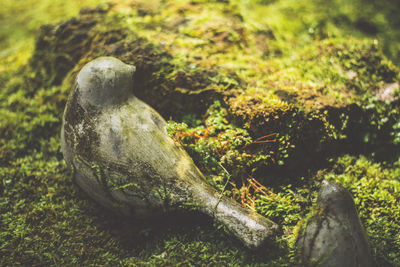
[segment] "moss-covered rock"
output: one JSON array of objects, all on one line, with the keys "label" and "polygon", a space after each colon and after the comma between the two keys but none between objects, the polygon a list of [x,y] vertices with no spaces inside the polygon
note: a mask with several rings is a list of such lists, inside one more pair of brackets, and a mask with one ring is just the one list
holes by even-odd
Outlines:
[{"label": "moss-covered rock", "polygon": [[[330,38],[312,43],[279,57],[265,58],[265,47],[260,46],[260,38],[267,44],[284,48],[274,37],[273,31],[264,25],[253,25],[235,10],[238,4],[209,4],[197,2],[183,2],[178,4],[160,3],[161,9],[149,4],[141,3],[130,5],[123,10],[118,5],[105,10],[85,11],[77,18],[56,26],[43,27],[31,65],[35,72],[36,80],[58,85],[70,70],[75,68],[67,80],[69,85],[74,73],[90,60],[99,55],[111,55],[136,66],[135,83],[133,90],[137,96],[155,108],[166,118],[180,118],[185,114],[195,114],[200,118],[214,100],[221,100],[228,112],[228,118],[239,127],[248,130],[253,139],[271,133],[279,134],[282,139],[267,148],[275,153],[275,164],[271,161],[260,174],[274,170],[279,172],[285,156],[285,172],[298,174],[312,167],[321,166],[323,155],[341,152],[350,145],[357,150],[377,139],[384,140],[382,145],[388,148],[392,144],[391,129],[398,116],[398,111],[392,112],[394,105],[381,103],[378,96],[388,85],[399,83],[399,69],[385,58],[375,42],[369,41],[334,39]],[[376,127],[371,125],[377,117],[387,118],[383,126]],[[207,21],[212,17],[213,23]]]},{"label": "moss-covered rock", "polygon": [[321,184],[317,202],[318,208],[314,216],[310,218],[299,240],[299,249],[301,252],[302,263],[307,266],[317,265],[328,266],[376,266],[371,255],[371,251],[366,237],[364,229],[361,224],[352,198],[349,192],[340,185],[324,180]]}]

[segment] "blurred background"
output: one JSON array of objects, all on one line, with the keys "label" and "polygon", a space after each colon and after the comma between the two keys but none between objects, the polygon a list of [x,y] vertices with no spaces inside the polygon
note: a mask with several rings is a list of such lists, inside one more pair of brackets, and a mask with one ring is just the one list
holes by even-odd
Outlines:
[{"label": "blurred background", "polygon": [[26,53],[30,53],[33,48],[35,35],[41,25],[53,23],[78,15],[80,9],[86,7],[94,7],[100,4],[104,4],[106,0],[89,0],[85,1],[73,0],[68,1],[58,0],[2,0],[0,11],[0,60],[3,60],[7,57],[14,55],[14,59],[27,60]]},{"label": "blurred background", "polygon": [[[397,66],[400,62],[400,1],[395,0],[262,0],[230,0],[236,3],[241,13],[249,11],[256,22],[268,24],[281,41],[305,42],[315,39],[323,39],[329,37],[341,37],[351,35],[357,38],[377,39],[385,53]],[[26,53],[32,50],[35,34],[40,26],[44,24],[54,23],[77,15],[81,8],[102,5],[111,1],[101,0],[89,0],[85,1],[73,0],[68,1],[56,0],[3,0],[0,9],[0,61],[14,54],[15,58],[26,59]],[[125,4],[136,1],[119,0],[112,0],[112,4]],[[213,0],[217,2],[228,2],[229,0]],[[156,2],[152,0],[148,2]]]}]

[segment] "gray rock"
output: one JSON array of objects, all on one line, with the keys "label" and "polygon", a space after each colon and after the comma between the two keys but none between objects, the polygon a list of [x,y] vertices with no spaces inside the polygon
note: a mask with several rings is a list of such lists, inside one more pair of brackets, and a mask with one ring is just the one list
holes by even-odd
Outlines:
[{"label": "gray rock", "polygon": [[111,57],[102,57],[87,63],[79,73],[65,109],[61,135],[64,158],[73,171],[77,184],[95,200],[105,207],[125,215],[133,215],[141,218],[184,206],[194,207],[220,221],[248,247],[258,247],[266,240],[274,236],[278,228],[275,223],[241,206],[232,200],[223,196],[208,184],[202,174],[182,147],[171,139],[166,132],[166,122],[157,112],[132,94],[133,82],[132,78],[135,68]]},{"label": "gray rock", "polygon": [[396,82],[392,83],[384,84],[377,94],[378,99],[382,101],[392,101],[396,100],[396,92],[399,93],[400,85],[398,82]]},{"label": "gray rock", "polygon": [[346,267],[359,266],[368,267],[374,265],[365,232],[360,222],[354,202],[348,190],[337,184],[327,181],[323,181],[317,200],[318,210],[308,222],[303,233],[298,240],[299,249],[301,253],[303,265],[330,266]]}]

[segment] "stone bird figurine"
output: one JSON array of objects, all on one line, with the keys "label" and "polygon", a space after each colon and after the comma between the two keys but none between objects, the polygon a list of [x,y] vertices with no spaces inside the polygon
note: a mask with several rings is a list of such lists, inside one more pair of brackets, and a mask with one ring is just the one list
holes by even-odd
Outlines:
[{"label": "stone bird figurine", "polygon": [[302,259],[304,265],[309,266],[334,266],[347,267],[357,266],[370,267],[375,266],[365,232],[360,222],[354,202],[349,191],[340,185],[325,180],[322,182],[317,201],[317,210],[313,217],[309,220],[302,235],[299,239],[298,243]]},{"label": "stone bird figurine", "polygon": [[79,73],[65,109],[61,134],[63,154],[68,166],[72,168],[77,184],[96,201],[105,207],[123,214],[137,216],[142,218],[159,212],[190,205],[220,221],[238,238],[248,247],[253,248],[259,247],[266,240],[274,236],[278,228],[275,223],[227,198],[210,186],[187,153],[166,133],[166,122],[155,110],[137,98],[132,93],[135,67],[128,65],[113,57],[100,57],[86,64]]}]

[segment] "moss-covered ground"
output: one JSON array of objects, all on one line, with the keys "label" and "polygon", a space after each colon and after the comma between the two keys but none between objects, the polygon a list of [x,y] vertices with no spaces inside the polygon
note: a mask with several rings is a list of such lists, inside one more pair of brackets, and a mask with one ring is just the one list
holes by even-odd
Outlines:
[{"label": "moss-covered ground", "polygon": [[[187,1],[113,1],[110,5],[98,0],[88,1],[87,5],[103,4],[95,9],[84,9],[78,16],[79,1],[3,1],[0,20],[0,266],[88,266],[92,265],[125,266],[212,266],[291,266],[299,264],[296,252],[296,240],[299,227],[315,202],[320,182],[324,179],[339,182],[351,191],[370,240],[373,254],[378,266],[400,266],[400,90],[399,1],[323,0]],[[246,249],[209,218],[190,211],[167,214],[161,222],[156,218],[145,221],[117,217],[92,201],[75,185],[62,157],[59,135],[63,110],[76,73],[89,60],[102,55],[111,55],[136,66],[134,93],[157,110],[169,121],[168,128],[170,135],[183,145],[213,186],[244,205],[281,224],[281,234],[270,244],[256,251]]]}]

